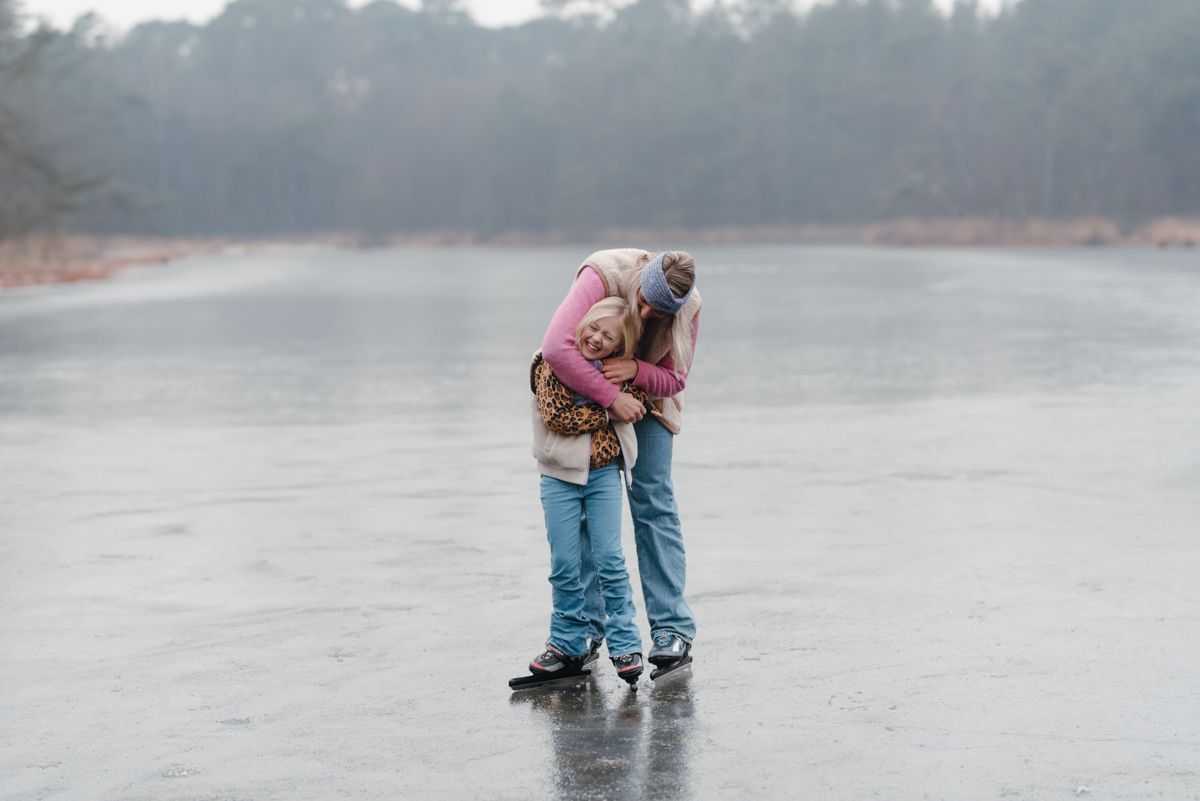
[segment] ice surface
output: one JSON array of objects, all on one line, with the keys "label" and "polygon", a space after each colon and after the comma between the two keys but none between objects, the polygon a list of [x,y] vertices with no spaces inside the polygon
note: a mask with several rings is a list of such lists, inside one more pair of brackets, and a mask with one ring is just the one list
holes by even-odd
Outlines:
[{"label": "ice surface", "polygon": [[1200,269],[1193,253],[1136,251],[904,251],[764,247],[696,251],[706,308],[674,469],[689,551],[689,595],[700,625],[691,675],[632,695],[602,659],[598,677],[576,690],[511,694],[506,685],[541,647],[548,616],[547,552],[529,447],[526,362],[583,254],[580,250],[428,250],[213,256],[91,283],[0,296],[0,799],[650,799],[1191,798],[1200,793],[1200,540]]}]

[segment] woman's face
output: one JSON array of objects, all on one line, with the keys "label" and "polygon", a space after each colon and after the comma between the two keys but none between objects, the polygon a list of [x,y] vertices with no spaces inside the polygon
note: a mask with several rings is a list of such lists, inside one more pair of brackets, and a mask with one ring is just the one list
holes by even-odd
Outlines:
[{"label": "woman's face", "polygon": [[621,344],[621,332],[620,321],[617,316],[600,318],[589,324],[583,332],[581,340],[581,353],[590,360],[599,360],[609,357]]},{"label": "woman's face", "polygon": [[645,298],[640,287],[637,291],[638,310],[640,318],[644,321],[648,321],[652,319],[663,319],[669,317],[669,314],[652,306]]}]

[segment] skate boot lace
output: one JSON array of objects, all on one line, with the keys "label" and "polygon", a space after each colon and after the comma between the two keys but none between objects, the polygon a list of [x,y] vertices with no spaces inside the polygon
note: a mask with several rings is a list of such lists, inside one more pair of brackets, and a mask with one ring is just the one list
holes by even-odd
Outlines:
[{"label": "skate boot lace", "polygon": [[557,660],[561,660],[560,654],[548,647],[547,648],[538,659],[537,661],[546,662]]}]

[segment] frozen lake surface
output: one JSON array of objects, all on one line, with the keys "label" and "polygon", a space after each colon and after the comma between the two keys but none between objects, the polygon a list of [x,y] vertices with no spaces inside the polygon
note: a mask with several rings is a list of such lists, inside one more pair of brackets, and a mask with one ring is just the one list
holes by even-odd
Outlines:
[{"label": "frozen lake surface", "polygon": [[549,611],[548,558],[529,444],[526,361],[587,249],[231,253],[120,274],[113,281],[3,293],[0,310],[0,798],[161,800],[496,799],[1200,799],[1200,257],[1190,251],[916,251],[766,247],[695,250],[706,310],[674,472],[689,551],[689,596],[699,624],[692,675],[630,695],[607,665],[582,689],[511,696],[506,684],[542,646]]}]

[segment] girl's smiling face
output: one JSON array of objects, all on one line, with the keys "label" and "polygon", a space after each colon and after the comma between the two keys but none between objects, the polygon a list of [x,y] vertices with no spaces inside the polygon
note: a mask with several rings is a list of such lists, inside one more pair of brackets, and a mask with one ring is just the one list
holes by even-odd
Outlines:
[{"label": "girl's smiling face", "polygon": [[581,352],[588,360],[601,360],[606,358],[614,352],[621,344],[621,323],[620,318],[613,316],[600,318],[590,323],[583,332],[581,340]]}]

